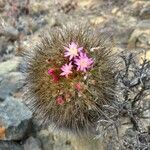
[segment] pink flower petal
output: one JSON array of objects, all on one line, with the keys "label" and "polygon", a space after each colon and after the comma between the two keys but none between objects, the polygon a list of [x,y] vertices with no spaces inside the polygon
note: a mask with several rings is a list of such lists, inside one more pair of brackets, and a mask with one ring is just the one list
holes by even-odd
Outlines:
[{"label": "pink flower petal", "polygon": [[61,67],[61,69],[63,72],[59,75],[64,76],[68,78],[68,75],[72,73],[72,67],[73,67],[71,63],[71,61],[69,64],[65,64],[65,65]]},{"label": "pink flower petal", "polygon": [[51,75],[53,75],[55,71],[56,70],[52,68],[48,70],[48,74]]},{"label": "pink flower petal", "polygon": [[73,41],[70,46],[72,48],[77,48],[77,43],[76,45]]},{"label": "pink flower petal", "polygon": [[77,51],[81,52],[83,49],[83,47],[81,47],[77,49],[79,50]]},{"label": "pink flower petal", "polygon": [[58,96],[56,99],[56,103],[59,105],[63,105],[65,101],[64,100],[62,97],[63,96]]},{"label": "pink flower petal", "polygon": [[68,47],[64,46],[65,52],[64,56],[67,57],[69,57],[69,61],[70,60],[78,56],[79,55],[79,51],[80,53],[83,49],[83,47],[79,47],[78,49],[78,45],[74,42],[71,42]]},{"label": "pink flower petal", "polygon": [[74,59],[75,62],[74,62],[77,66],[77,71],[79,71],[79,70],[84,72],[88,71],[86,70],[92,67],[91,66],[93,62],[92,58],[87,57],[87,54],[82,52],[80,53],[78,58]]}]

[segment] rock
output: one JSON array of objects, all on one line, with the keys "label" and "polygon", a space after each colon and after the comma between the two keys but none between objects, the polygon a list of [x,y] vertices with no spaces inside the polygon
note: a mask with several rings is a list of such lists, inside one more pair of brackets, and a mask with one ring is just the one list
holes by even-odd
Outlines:
[{"label": "rock", "polygon": [[7,47],[8,43],[6,40],[6,38],[1,36],[0,39],[0,56],[3,56],[6,52]]},{"label": "rock", "polygon": [[23,150],[23,148],[20,144],[13,142],[6,141],[8,142],[4,141],[0,141],[0,150]]},{"label": "rock", "polygon": [[74,149],[71,142],[71,136],[70,138],[65,134],[60,133],[62,134],[55,134],[54,132],[54,138],[55,144],[53,145],[53,149],[56,150],[74,150]]},{"label": "rock", "polygon": [[16,93],[17,92],[23,87],[24,83],[23,80],[24,82],[24,77],[22,73],[20,72],[12,72],[10,73],[4,77],[2,79],[0,82],[0,97],[1,99],[5,99],[7,97]]},{"label": "rock", "polygon": [[135,47],[142,48],[150,48],[150,27],[149,29],[150,25],[150,20],[144,20],[142,21],[137,25],[135,29],[132,33],[129,39],[128,44],[128,48],[137,48]]},{"label": "rock", "polygon": [[5,1],[4,0],[0,0],[0,12],[3,12],[4,10],[5,5]]},{"label": "rock", "polygon": [[145,5],[143,9],[141,10],[139,15],[141,19],[150,19],[150,3],[147,3],[149,4]]},{"label": "rock", "polygon": [[55,26],[56,25],[60,23],[57,23],[57,19],[53,16],[51,15],[49,16],[48,16],[45,18],[48,23],[48,26],[51,27]]},{"label": "rock", "polygon": [[118,7],[114,7],[111,12],[112,14],[116,14],[119,10],[119,8]]},{"label": "rock", "polygon": [[31,25],[33,23],[31,19],[29,20],[26,16],[22,16],[24,17],[19,18],[19,23],[18,21],[17,27],[18,31],[22,32],[24,35],[29,34],[27,33],[31,32],[29,28],[29,23]]},{"label": "rock", "polygon": [[39,140],[35,138],[31,137],[29,137],[26,141],[24,145],[24,150],[43,150],[41,148],[41,144]]},{"label": "rock", "polygon": [[48,130],[41,130],[37,135],[37,136],[40,140],[42,144],[42,149],[45,150],[53,150],[54,140],[54,138],[52,134],[50,134]]},{"label": "rock", "polygon": [[101,16],[96,16],[98,17],[93,17],[90,21],[91,24],[95,26],[104,24],[104,21],[105,23],[107,19]]},{"label": "rock", "polygon": [[23,139],[29,129],[29,128],[31,124],[32,113],[31,112],[23,103],[19,102],[20,101],[11,97],[9,97],[4,100],[6,101],[0,102],[0,134],[1,132],[0,139],[3,140],[19,140]]},{"label": "rock", "polygon": [[[92,7],[90,6],[94,5],[95,2],[97,5],[96,1],[90,0],[81,0],[79,1],[78,2],[78,6],[82,8],[82,9],[86,9]],[[100,3],[104,0],[99,0],[98,3]]]},{"label": "rock", "polygon": [[6,37],[10,40],[17,40],[19,36],[19,34],[18,30],[14,28],[14,27],[7,23],[2,19],[0,21],[1,22],[0,25],[0,35],[2,35]]},{"label": "rock", "polygon": [[37,138],[39,138],[42,144],[42,146],[43,150],[74,150],[74,149],[70,140],[68,136],[64,133],[63,135],[63,133],[59,134],[61,133],[52,132],[48,130],[42,130],[37,134]]},{"label": "rock", "polygon": [[14,56],[14,52],[15,46],[10,42],[8,43],[7,39],[3,36],[1,36],[0,39],[0,62],[1,62],[5,61],[14,57],[13,54]]},{"label": "rock", "polygon": [[137,131],[132,129],[133,128],[128,128],[130,129],[127,129],[124,136],[122,140],[124,148],[124,149],[128,149],[129,148],[135,150],[139,149],[143,150],[141,149],[146,149],[148,150],[149,148],[149,137],[148,133],[144,133],[144,132],[141,133]]},{"label": "rock", "polygon": [[[29,18],[26,16],[19,18],[19,22],[17,27],[19,31],[23,33],[25,35],[23,36],[28,35],[29,35],[33,33],[39,29],[44,24],[45,26],[44,22],[45,20],[43,18],[45,17],[41,15],[42,16],[35,17],[33,18]],[[44,20],[41,20],[42,18]]]},{"label": "rock", "polygon": [[14,46],[12,45],[8,45],[6,50],[6,54],[9,54],[13,52],[14,50]]},{"label": "rock", "polygon": [[49,6],[48,1],[43,2],[45,1],[43,1],[41,6],[41,3],[36,1],[37,2],[33,2],[31,1],[29,6],[30,14],[35,16],[36,15],[37,16],[41,14],[47,13],[49,9]]},{"label": "rock", "polygon": [[0,76],[2,76],[9,73],[9,72],[16,71],[18,69],[19,63],[21,59],[20,57],[15,57],[7,61],[0,63]]},{"label": "rock", "polygon": [[90,135],[92,136],[85,135],[81,136],[77,136],[73,135],[71,138],[71,142],[73,146],[74,150],[104,150],[104,147],[103,142],[101,137],[101,139],[99,138],[95,138],[97,137]]},{"label": "rock", "polygon": [[71,145],[54,145],[54,148],[52,149],[57,150],[75,150],[71,147],[69,146]]},{"label": "rock", "polygon": [[115,43],[118,44],[125,44],[127,43],[131,33],[132,33],[133,29],[132,28],[122,27],[116,24],[110,22],[112,26],[113,27],[109,27],[109,25],[106,27],[98,29],[100,30],[96,32],[98,32],[102,35],[108,35],[107,37],[111,36],[112,34],[112,37]]},{"label": "rock", "polygon": [[3,102],[4,100],[1,96],[0,98],[0,102]]},{"label": "rock", "polygon": [[145,30],[150,29],[150,20],[144,20],[140,21],[137,25],[137,28],[141,30]]}]

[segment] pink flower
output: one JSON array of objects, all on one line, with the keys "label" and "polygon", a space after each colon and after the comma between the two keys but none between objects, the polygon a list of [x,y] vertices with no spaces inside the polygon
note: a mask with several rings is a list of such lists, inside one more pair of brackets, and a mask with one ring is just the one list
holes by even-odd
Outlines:
[{"label": "pink flower", "polygon": [[55,71],[56,70],[52,68],[48,70],[48,74],[50,75],[54,75]]},{"label": "pink flower", "polygon": [[80,53],[79,57],[75,59],[74,58],[75,63],[77,66],[77,71],[80,71],[78,70],[86,72],[87,69],[91,68],[91,66],[93,63],[93,59],[92,58],[88,58],[86,54],[87,53]]},{"label": "pink flower", "polygon": [[68,75],[72,73],[71,68],[72,70],[73,65],[72,67],[71,61],[68,65],[66,64],[60,68],[62,69],[60,70],[64,71],[59,75],[64,76],[67,78],[68,78]]},{"label": "pink flower", "polygon": [[58,82],[59,78],[55,75],[52,76],[52,80],[54,83]]},{"label": "pink flower", "polygon": [[75,85],[75,89],[79,91],[83,90],[82,89],[82,87],[81,83],[76,83]]},{"label": "pink flower", "polygon": [[75,43],[73,42],[72,41],[70,45],[69,43],[69,47],[64,47],[66,51],[65,50],[65,55],[63,56],[68,57],[69,57],[69,61],[70,60],[75,57],[78,56],[78,52],[81,52],[83,49],[83,47],[77,47],[79,46]]},{"label": "pink flower", "polygon": [[56,103],[59,105],[63,105],[65,101],[64,100],[62,97],[63,96],[58,96],[56,99]]},{"label": "pink flower", "polygon": [[52,81],[56,83],[56,81],[57,83],[59,79],[55,72],[55,69],[52,68],[48,70],[48,74],[51,75],[52,79]]}]

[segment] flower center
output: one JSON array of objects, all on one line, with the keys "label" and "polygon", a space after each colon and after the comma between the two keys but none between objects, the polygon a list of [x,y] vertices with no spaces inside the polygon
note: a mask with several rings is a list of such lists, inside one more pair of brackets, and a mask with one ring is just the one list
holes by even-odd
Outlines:
[{"label": "flower center", "polygon": [[78,56],[78,52],[77,48],[70,48],[71,53],[76,56],[77,54]]},{"label": "flower center", "polygon": [[86,67],[87,65],[87,61],[85,60],[81,60],[80,64],[82,67]]}]

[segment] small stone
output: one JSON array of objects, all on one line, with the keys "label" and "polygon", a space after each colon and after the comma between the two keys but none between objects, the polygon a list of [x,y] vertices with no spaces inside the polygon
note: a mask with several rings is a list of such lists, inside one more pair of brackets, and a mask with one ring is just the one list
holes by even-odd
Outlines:
[{"label": "small stone", "polygon": [[123,15],[122,11],[118,11],[116,15],[118,17],[122,17]]},{"label": "small stone", "polygon": [[0,12],[3,12],[5,7],[5,1],[4,0],[0,0]]},{"label": "small stone", "polygon": [[49,16],[45,17],[45,18],[48,23],[48,26],[51,27],[55,26],[57,23],[58,25],[57,20],[54,16]]},{"label": "small stone", "polygon": [[1,99],[5,99],[7,97],[16,93],[16,92],[20,92],[18,91],[23,87],[24,83],[24,77],[22,73],[20,72],[12,72],[7,75],[5,75],[0,83],[1,83],[0,86],[0,97]]},{"label": "small stone", "polygon": [[37,133],[37,138],[41,140],[39,141],[41,141],[43,150],[74,150],[73,146],[71,142],[71,137],[67,136],[69,135],[64,132],[60,132],[62,133],[55,131],[54,133],[53,130],[50,126],[48,130],[41,130],[41,131]]},{"label": "small stone", "polygon": [[5,99],[1,97],[0,98],[0,102],[3,102]]},{"label": "small stone", "polygon": [[0,63],[0,76],[2,76],[9,73],[9,72],[16,71],[18,69],[19,63],[21,59],[20,57],[15,57],[7,61]]},{"label": "small stone", "polygon": [[93,2],[92,0],[82,0],[78,1],[78,6],[82,8],[86,8],[90,7]]},{"label": "small stone", "polygon": [[74,148],[73,148],[69,145],[54,145],[54,150],[74,150]]},{"label": "small stone", "polygon": [[150,20],[144,20],[140,21],[137,25],[137,28],[141,30],[145,30],[150,29]]},{"label": "small stone", "polygon": [[31,2],[29,6],[30,14],[30,15],[34,15],[37,16],[41,14],[41,13],[45,13],[48,12],[49,8],[49,7],[48,3],[47,6],[45,1],[42,6],[40,2]]},{"label": "small stone", "polygon": [[14,46],[12,45],[8,45],[7,49],[6,50],[6,54],[9,54],[13,52],[14,50]]},{"label": "small stone", "polygon": [[31,111],[22,103],[15,99],[11,97],[8,97],[5,101],[0,103],[0,126],[1,140],[9,140],[7,141],[14,140],[19,140],[23,139],[28,130],[30,126],[32,115]]},{"label": "small stone", "polygon": [[137,25],[135,29],[132,33],[128,41],[128,48],[137,48],[135,47],[142,48],[150,48],[149,42],[150,40],[150,27],[149,29],[150,25],[150,20],[144,20],[142,21]]},{"label": "small stone", "polygon": [[137,78],[133,79],[130,83],[131,88],[132,87],[138,84],[139,82],[139,78]]},{"label": "small stone", "polygon": [[99,16],[97,17],[95,17],[90,20],[91,24],[94,25],[98,25],[103,23],[105,23],[103,22],[107,20],[103,17]]},{"label": "small stone", "polygon": [[113,8],[111,12],[112,14],[116,14],[118,12],[119,8],[118,7],[114,7],[116,8]]},{"label": "small stone", "polygon": [[19,36],[19,34],[18,30],[17,30],[12,26],[4,21],[5,20],[0,20],[1,22],[0,27],[1,31],[0,29],[0,35],[4,35],[6,37],[10,40],[17,40]]},{"label": "small stone", "polygon": [[41,140],[43,150],[53,150],[54,140],[54,138],[52,134],[48,132],[50,131],[46,130],[41,130],[37,135],[38,139],[40,139],[40,142]]},{"label": "small stone", "polygon": [[150,2],[148,5],[144,6],[145,7],[141,10],[139,16],[140,14],[141,19],[150,19]]},{"label": "small stone", "polygon": [[26,141],[24,145],[24,150],[43,150],[41,148],[41,144],[39,140],[35,138],[31,137],[29,137]]},{"label": "small stone", "polygon": [[[7,54],[12,54],[14,50],[14,45],[10,44],[8,46],[8,43],[5,37],[4,36],[0,38],[0,61],[3,61],[5,59],[4,56],[9,55]],[[9,56],[7,56],[7,57],[8,57]]]},{"label": "small stone", "polygon": [[8,142],[4,141],[0,141],[0,150],[23,150],[23,147],[19,144],[15,142],[6,141]]}]

